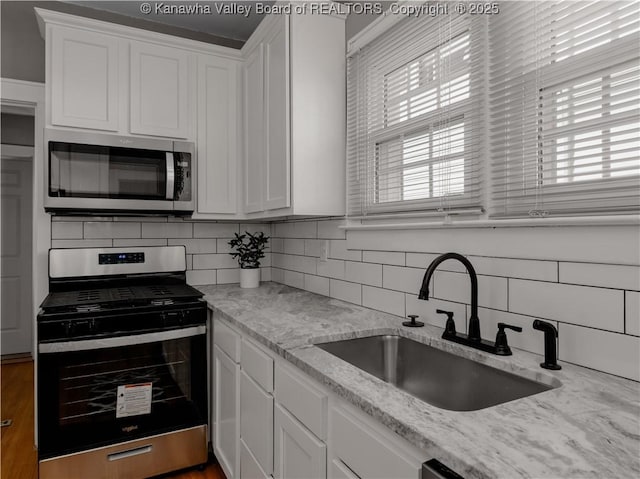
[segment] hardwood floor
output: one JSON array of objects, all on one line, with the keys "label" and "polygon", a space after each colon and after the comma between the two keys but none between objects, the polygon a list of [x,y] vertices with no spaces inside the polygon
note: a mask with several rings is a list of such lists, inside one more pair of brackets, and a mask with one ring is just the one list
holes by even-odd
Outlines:
[{"label": "hardwood floor", "polygon": [[[33,364],[31,360],[17,363],[2,364],[0,368],[1,391],[0,404],[1,419],[13,419],[12,425],[0,428],[0,440],[1,444],[0,459],[0,479],[38,479],[37,454],[34,446],[33,393]],[[226,479],[219,465],[210,463],[203,472],[195,469],[166,475],[162,477],[168,479]]]}]

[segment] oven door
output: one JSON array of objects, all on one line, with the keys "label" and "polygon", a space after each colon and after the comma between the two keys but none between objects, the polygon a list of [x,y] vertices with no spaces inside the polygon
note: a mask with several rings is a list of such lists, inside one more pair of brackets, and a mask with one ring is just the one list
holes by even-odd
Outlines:
[{"label": "oven door", "polygon": [[207,424],[207,391],[206,326],[199,326],[137,335],[43,344],[39,345],[38,378],[38,431],[40,460],[134,439]]}]

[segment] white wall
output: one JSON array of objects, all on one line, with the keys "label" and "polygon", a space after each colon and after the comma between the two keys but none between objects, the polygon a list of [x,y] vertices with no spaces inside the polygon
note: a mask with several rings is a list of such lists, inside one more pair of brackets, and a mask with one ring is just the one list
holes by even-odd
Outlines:
[{"label": "white wall", "polygon": [[[230,249],[227,243],[234,233],[262,231],[270,235],[270,224],[245,224],[222,222],[195,222],[179,218],[153,217],[88,217],[52,216],[51,248],[148,246],[171,245],[185,245],[187,256],[187,281],[192,285],[235,283],[239,282],[239,267],[237,261],[228,254]],[[261,277],[263,281],[270,281],[270,253],[266,253],[266,257],[261,262]]]},{"label": "white wall", "polygon": [[[445,318],[435,313],[436,308],[454,311],[457,330],[466,331],[470,293],[469,279],[461,264],[454,261],[446,261],[436,271],[431,289],[434,300],[418,301],[417,295],[426,267],[438,254],[454,251],[468,256],[477,271],[479,280],[479,314],[483,338],[494,340],[498,321],[523,327],[523,333],[507,332],[511,346],[543,354],[543,334],[532,329],[533,319],[549,320],[559,329],[559,360],[565,361],[640,381],[640,229],[636,226],[590,226],[452,229],[448,228],[385,230],[369,231],[340,229],[343,219],[276,222],[272,227],[271,254],[271,280],[397,315],[418,314],[428,323],[443,327]],[[321,246],[327,240],[329,247],[329,261],[320,261]]]}]

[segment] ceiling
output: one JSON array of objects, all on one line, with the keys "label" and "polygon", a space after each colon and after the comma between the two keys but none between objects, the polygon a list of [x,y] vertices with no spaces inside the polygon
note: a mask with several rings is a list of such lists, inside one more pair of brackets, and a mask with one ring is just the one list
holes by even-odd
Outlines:
[{"label": "ceiling", "polygon": [[[256,14],[256,2],[235,0],[229,1],[183,1],[179,0],[167,1],[132,1],[65,1],[93,9],[107,11],[127,16],[183,28],[194,31],[241,41],[246,41],[258,25],[264,16]],[[169,11],[180,6],[186,8],[191,7],[191,11],[197,13],[163,13],[163,8]],[[141,12],[145,9],[142,4],[151,5],[151,12],[147,14]],[[222,8],[235,9],[234,12],[223,12]],[[262,1],[261,4],[273,4],[273,1]],[[240,13],[247,10],[248,14]]]}]

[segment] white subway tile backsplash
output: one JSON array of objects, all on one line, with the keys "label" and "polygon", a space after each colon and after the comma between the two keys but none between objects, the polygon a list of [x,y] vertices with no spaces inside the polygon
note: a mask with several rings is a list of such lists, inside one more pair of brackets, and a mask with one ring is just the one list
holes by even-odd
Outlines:
[{"label": "white subway tile backsplash", "polygon": [[305,243],[305,239],[284,239],[284,253],[287,254],[300,255],[304,255]]},{"label": "white subway tile backsplash", "polygon": [[141,223],[111,222],[84,222],[84,237],[88,239],[93,238],[141,238]]},{"label": "white subway tile backsplash", "polygon": [[193,268],[193,255],[189,254],[187,254],[186,257],[186,269],[188,270],[192,270]]},{"label": "white subway tile backsplash", "polygon": [[362,261],[362,251],[358,250],[347,250],[347,240],[330,240],[328,256],[329,258],[346,260],[357,261]]},{"label": "white subway tile backsplash", "polygon": [[319,257],[321,252],[322,244],[328,240],[305,239],[304,242],[304,255],[308,256]]},{"label": "white subway tile backsplash", "polygon": [[344,219],[340,219],[338,220],[323,220],[317,222],[317,238],[322,239],[346,239],[346,230],[338,228],[346,223]]},{"label": "white subway tile backsplash", "polygon": [[625,291],[625,333],[640,336],[640,292],[630,291]]},{"label": "white subway tile backsplash", "polygon": [[437,309],[453,312],[457,331],[466,332],[467,328],[467,309],[465,304],[457,303],[435,299],[423,300],[419,300],[415,294],[405,294],[405,300],[406,314],[416,314],[420,316],[418,320],[444,329],[447,316],[436,313]]},{"label": "white subway tile backsplash", "polygon": [[623,292],[614,290],[584,286],[579,286],[514,279],[509,279],[509,311],[557,321],[619,332],[624,332]]},{"label": "white subway tile backsplash", "polygon": [[[510,325],[522,327],[523,331],[520,333],[507,329],[508,344],[512,347],[514,347],[534,353],[544,355],[544,334],[540,331],[534,330],[532,326],[534,320],[537,319],[529,316],[524,316],[513,313],[499,311],[483,308],[479,308],[478,314],[481,326],[481,334],[483,338],[493,341],[498,330],[497,327],[498,322],[502,322]],[[558,323],[554,321],[550,321],[554,326],[558,327]]]},{"label": "white subway tile backsplash", "polygon": [[271,262],[273,266],[287,270],[297,271],[298,272],[312,274],[316,274],[316,258],[302,256],[273,253],[271,255]]},{"label": "white subway tile backsplash", "polygon": [[269,244],[269,248],[272,253],[284,253],[284,239],[282,238],[277,238],[273,237],[275,238],[271,238]]},{"label": "white subway tile backsplash", "polygon": [[262,267],[260,268],[261,274],[261,281],[264,282],[272,281],[272,268],[270,267]]},{"label": "white subway tile backsplash", "polygon": [[425,271],[417,268],[402,267],[383,265],[383,287],[386,289],[396,290],[417,295],[420,289]]},{"label": "white subway tile backsplash", "polygon": [[51,226],[51,238],[56,240],[61,239],[83,239],[83,222],[53,222]]},{"label": "white subway tile backsplash", "polygon": [[239,266],[236,259],[227,254],[195,254],[193,260],[193,269],[209,269],[232,268],[238,268]]},{"label": "white subway tile backsplash", "polygon": [[239,233],[239,225],[236,223],[194,223],[193,228],[193,238],[230,238],[234,237],[234,233]]},{"label": "white subway tile backsplash", "polygon": [[110,247],[113,245],[113,241],[110,239],[67,239],[55,240],[55,239],[51,241],[51,248],[93,248]]},{"label": "white subway tile backsplash", "polygon": [[559,268],[560,282],[593,286],[598,286],[608,288],[632,290],[640,291],[640,266],[611,265],[605,264],[579,263],[559,262]]},{"label": "white subway tile backsplash", "polygon": [[124,247],[147,246],[165,246],[169,243],[167,239],[157,238],[134,238],[130,239],[124,238],[126,239],[113,239],[113,247]]},{"label": "white subway tile backsplash", "polygon": [[142,238],[189,238],[193,237],[193,231],[194,225],[191,223],[142,223]]},{"label": "white subway tile backsplash", "polygon": [[184,245],[188,254],[200,254],[215,253],[217,252],[216,241],[215,239],[199,239],[170,238],[168,241],[168,245]]},{"label": "white subway tile backsplash", "polygon": [[588,328],[566,324],[559,324],[559,360],[581,365],[634,380],[640,382],[640,337],[619,334]]},{"label": "white subway tile backsplash", "polygon": [[[216,252],[219,253],[228,253],[232,252],[232,248],[229,244],[230,238],[217,238],[216,240],[215,238],[216,248]],[[208,239],[201,239],[204,241],[212,241],[214,240]]]},{"label": "white subway tile backsplash", "polygon": [[279,268],[273,267],[272,265],[271,270],[271,281],[279,283],[284,284],[284,270]]},{"label": "white subway tile backsplash", "polygon": [[241,223],[239,226],[239,231],[242,233],[248,232],[254,234],[261,232],[265,235],[271,237],[271,225],[268,223]]},{"label": "white subway tile backsplash", "polygon": [[334,279],[330,279],[330,292],[329,296],[333,298],[360,305],[362,304],[362,285]]},{"label": "white subway tile backsplash", "polygon": [[233,269],[217,269],[217,284],[239,283],[240,279],[240,268],[237,267]]},{"label": "white subway tile backsplash", "polygon": [[198,285],[217,284],[216,277],[216,270],[188,270],[186,274],[187,283],[193,285]]},{"label": "white subway tile backsplash", "polygon": [[558,282],[558,264],[554,261],[542,261],[487,257],[469,256],[468,258],[479,275],[486,275],[527,279],[555,282]]},{"label": "white subway tile backsplash", "polygon": [[362,285],[362,305],[374,309],[403,317],[405,316],[405,297],[404,293]]},{"label": "white subway tile backsplash", "polygon": [[[469,275],[465,273],[457,273],[437,270],[434,274],[434,281],[432,290],[429,291],[435,298],[458,302],[470,303],[471,294],[470,281]],[[478,276],[478,304],[481,306],[503,310],[507,310],[507,279],[498,277],[486,276]]]},{"label": "white subway tile backsplash", "polygon": [[[440,254],[432,253],[408,253],[406,255],[406,266],[421,268],[425,271],[428,267]],[[438,266],[438,271],[466,272],[466,268],[459,262],[454,260],[449,260],[442,263]]]},{"label": "white subway tile backsplash", "polygon": [[363,251],[362,256],[363,254],[362,261],[372,263],[376,263],[388,265],[405,266],[405,253],[399,252],[366,251]]},{"label": "white subway tile backsplash", "polygon": [[345,264],[345,279],[348,281],[375,286],[382,286],[382,265],[378,264],[366,263],[347,261]]},{"label": "white subway tile backsplash", "polygon": [[284,284],[293,287],[301,289],[305,288],[304,287],[304,274],[298,272],[286,270],[284,272]]},{"label": "white subway tile backsplash", "polygon": [[339,260],[334,260],[330,259],[326,261],[316,260],[317,270],[317,275],[337,279],[345,279],[345,261]]},{"label": "white subway tile backsplash", "polygon": [[305,274],[304,277],[304,289],[311,292],[325,296],[329,296],[330,292],[330,279],[328,278]]}]

